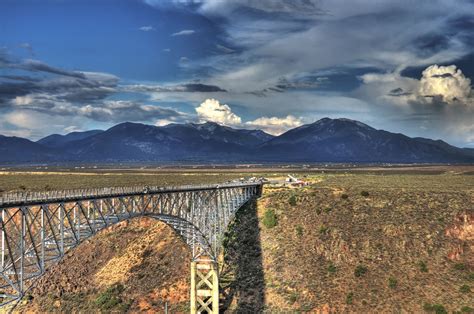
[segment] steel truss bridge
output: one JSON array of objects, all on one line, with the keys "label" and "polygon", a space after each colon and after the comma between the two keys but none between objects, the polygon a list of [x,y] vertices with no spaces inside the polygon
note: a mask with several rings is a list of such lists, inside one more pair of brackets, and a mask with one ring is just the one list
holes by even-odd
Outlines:
[{"label": "steel truss bridge", "polygon": [[251,182],[228,183],[217,185],[200,185],[173,187],[133,187],[72,190],[52,192],[23,192],[0,195],[1,220],[0,225],[1,238],[0,275],[0,306],[21,299],[37,277],[42,276],[47,268],[61,259],[66,252],[104,228],[121,221],[140,216],[147,216],[155,218],[168,224],[179,234],[192,250],[191,272],[191,313],[219,313],[219,278],[217,260],[221,250],[222,238],[227,227],[238,209],[251,199],[261,196],[263,185],[261,181]]}]

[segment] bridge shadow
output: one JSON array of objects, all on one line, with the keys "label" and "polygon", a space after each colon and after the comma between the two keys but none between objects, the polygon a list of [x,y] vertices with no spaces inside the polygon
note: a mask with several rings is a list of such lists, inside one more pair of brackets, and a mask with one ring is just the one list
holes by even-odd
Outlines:
[{"label": "bridge shadow", "polygon": [[265,297],[265,285],[262,258],[262,252],[257,213],[257,203],[256,199],[252,199],[243,207],[237,213],[234,222],[230,224],[224,240],[224,262],[221,271],[220,278],[224,297],[221,303],[221,311],[229,313],[256,313],[263,312]]}]

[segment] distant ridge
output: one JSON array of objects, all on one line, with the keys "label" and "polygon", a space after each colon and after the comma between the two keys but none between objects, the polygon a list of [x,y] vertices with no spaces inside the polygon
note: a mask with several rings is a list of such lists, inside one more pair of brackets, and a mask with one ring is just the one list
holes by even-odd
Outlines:
[{"label": "distant ridge", "polygon": [[161,127],[137,123],[125,122],[104,131],[97,130],[70,133],[65,135],[52,135],[35,142],[20,138],[0,136],[0,163],[26,163],[74,162],[91,163],[136,162],[223,162],[227,163],[240,162],[309,162],[402,163],[474,163],[474,150],[452,146],[442,141],[423,138],[411,138],[402,134],[378,130],[358,121],[343,118],[339,119],[324,118],[313,123],[298,127],[276,137],[259,130],[236,129],[211,122],[202,123],[172,124]]},{"label": "distant ridge", "polygon": [[36,142],[40,144],[47,147],[60,147],[68,144],[75,141],[81,140],[86,138],[104,132],[101,130],[89,130],[91,131],[77,132],[72,132],[65,135],[53,134],[41,139]]}]

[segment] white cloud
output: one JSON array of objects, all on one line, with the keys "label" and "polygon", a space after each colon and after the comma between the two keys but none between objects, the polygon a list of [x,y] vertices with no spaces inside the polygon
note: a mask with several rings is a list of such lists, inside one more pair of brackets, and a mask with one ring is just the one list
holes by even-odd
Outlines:
[{"label": "white cloud", "polygon": [[160,126],[165,126],[176,122],[168,119],[158,119],[155,123],[154,125],[157,126],[162,127]]},{"label": "white cloud", "polygon": [[215,99],[207,99],[195,109],[201,122],[209,121],[216,122],[223,125],[251,129],[260,129],[271,134],[278,135],[292,128],[302,125],[303,123],[302,119],[289,115],[283,118],[273,117],[261,117],[251,121],[243,122],[241,117],[232,112],[230,106],[221,103]]},{"label": "white cloud", "polygon": [[233,126],[241,124],[242,121],[240,117],[233,113],[231,109],[228,105],[224,104],[220,104],[218,100],[214,99],[207,99],[199,105],[195,110],[198,115],[199,119],[203,121],[211,121],[219,123],[224,125]]},{"label": "white cloud", "polygon": [[172,36],[186,36],[191,35],[195,33],[195,30],[181,30],[181,31],[173,33],[173,34],[170,35]]},{"label": "white cloud", "polygon": [[[38,122],[42,116],[44,115],[29,111],[16,111],[5,115],[7,121],[11,124],[18,127],[25,128],[31,128],[35,126]],[[41,119],[42,120],[44,121],[44,119]]]},{"label": "white cloud", "polygon": [[274,135],[278,135],[283,133],[288,130],[302,125],[303,122],[301,118],[297,118],[289,114],[286,118],[268,117],[262,117],[252,121],[246,122],[245,125],[257,128],[257,129],[261,129],[266,132]]},{"label": "white cloud", "polygon": [[138,29],[145,32],[147,32],[155,30],[153,26],[143,26]]},{"label": "white cloud", "polygon": [[471,83],[470,79],[465,77],[461,70],[454,65],[446,66],[438,66],[437,64],[430,66],[423,71],[418,92],[420,96],[428,97],[437,96],[441,97],[446,103],[451,103],[457,100],[465,102],[470,96],[471,92]]},{"label": "white cloud", "polygon": [[25,105],[29,105],[33,102],[34,98],[32,96],[28,95],[24,96],[18,96],[13,100],[13,104],[19,106]]},{"label": "white cloud", "polygon": [[444,66],[439,66],[435,64],[427,67],[423,72],[420,80],[401,76],[401,68],[394,72],[382,73],[372,73],[360,76],[364,84],[353,94],[371,101],[376,102],[380,109],[380,113],[388,117],[394,117],[397,129],[406,128],[413,130],[412,136],[421,136],[443,138],[458,145],[466,145],[471,142],[474,137],[474,98],[472,92],[470,79],[465,77],[461,70],[454,65]]}]

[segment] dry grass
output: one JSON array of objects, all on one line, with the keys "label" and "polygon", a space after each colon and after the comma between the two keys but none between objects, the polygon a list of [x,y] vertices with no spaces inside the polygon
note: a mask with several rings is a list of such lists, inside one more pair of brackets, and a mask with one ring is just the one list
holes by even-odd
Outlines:
[{"label": "dry grass", "polygon": [[[469,171],[445,168],[429,174],[416,172],[401,173],[382,171],[335,173],[306,172],[313,184],[303,189],[266,188],[264,195],[257,203],[241,211],[228,236],[225,275],[222,279],[227,281],[226,300],[228,308],[237,311],[263,310],[269,312],[281,311],[286,312],[326,310],[336,312],[377,313],[384,312],[405,312],[416,313],[443,308],[451,312],[474,307],[474,178]],[[43,288],[35,299],[42,307],[36,309],[59,310],[79,306],[79,310],[97,310],[96,298],[103,294],[106,301],[113,303],[116,293],[127,303],[136,291],[150,291],[147,298],[129,305],[131,309],[155,309],[153,302],[162,306],[158,299],[180,296],[178,304],[187,304],[187,282],[189,265],[187,257],[173,259],[179,238],[166,230],[155,230],[156,241],[148,239],[146,231],[137,225],[136,230],[142,230],[132,240],[131,236],[123,237],[120,229],[76,249],[75,257],[58,264],[56,275],[41,280]],[[17,174],[0,176],[0,186],[15,190],[22,181],[28,189],[41,189],[47,184],[56,189],[67,183],[68,187],[140,185],[155,185],[219,182],[243,176],[262,175],[282,176],[267,169],[263,173],[217,172],[196,173],[192,172],[141,173],[135,172],[101,174],[47,174],[37,175]],[[86,278],[76,287],[88,287],[90,291],[74,290],[71,277],[62,271],[67,263],[78,263],[85,256],[101,262],[90,272],[75,272],[73,278]],[[268,209],[276,214],[277,224],[269,228],[262,223]],[[143,242],[148,248],[152,242],[158,253],[149,257],[140,246],[142,237],[148,240]],[[168,273],[180,274],[179,280],[163,275]],[[73,292],[57,295],[58,287]],[[129,239],[132,243],[120,245],[121,239]],[[100,278],[99,283],[89,287],[94,278]],[[112,285],[118,282],[123,285],[124,291]],[[149,261],[154,261],[155,268],[151,271]],[[161,249],[160,237],[167,242]],[[289,203],[295,194],[295,206]],[[93,244],[92,248],[85,251],[83,247]],[[131,277],[132,269],[138,273]],[[155,275],[147,276],[150,271]]]}]

